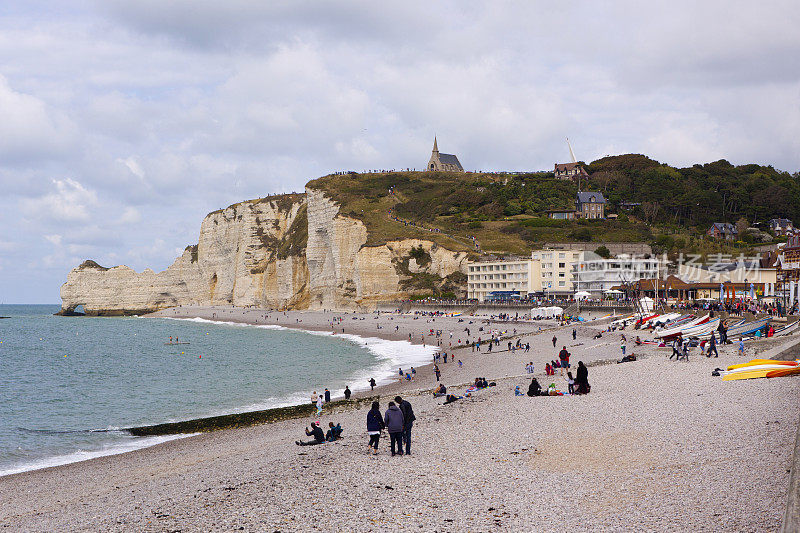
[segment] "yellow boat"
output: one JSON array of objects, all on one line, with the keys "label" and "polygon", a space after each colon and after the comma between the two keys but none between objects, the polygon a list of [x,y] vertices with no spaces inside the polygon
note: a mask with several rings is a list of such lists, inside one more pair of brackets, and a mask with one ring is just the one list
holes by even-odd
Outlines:
[{"label": "yellow boat", "polygon": [[752,366],[768,364],[773,364],[789,366],[798,366],[798,361],[784,361],[780,360],[760,359],[754,359],[746,363],[743,363],[731,365],[727,367],[728,372],[729,371]]},{"label": "yellow boat", "polygon": [[768,377],[769,374],[778,371],[783,371],[787,370],[800,369],[800,365],[795,361],[793,365],[779,364],[755,364],[751,366],[742,367],[725,372],[723,377],[723,381],[727,381]]},{"label": "yellow boat", "polygon": [[800,366],[796,367],[789,367],[785,369],[774,370],[770,372],[765,376],[768,378],[780,377],[800,374]]}]

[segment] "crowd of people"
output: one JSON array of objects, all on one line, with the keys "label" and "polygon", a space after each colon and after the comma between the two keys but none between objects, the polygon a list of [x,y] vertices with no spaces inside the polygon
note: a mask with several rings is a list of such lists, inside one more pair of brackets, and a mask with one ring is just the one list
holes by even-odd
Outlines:
[{"label": "crowd of people", "polygon": [[394,401],[389,401],[385,413],[381,414],[379,401],[373,402],[367,416],[366,426],[369,437],[368,446],[368,451],[373,454],[377,454],[381,435],[384,429],[389,434],[391,455],[411,455],[411,437],[413,424],[416,419],[411,403],[399,396],[395,396]]}]

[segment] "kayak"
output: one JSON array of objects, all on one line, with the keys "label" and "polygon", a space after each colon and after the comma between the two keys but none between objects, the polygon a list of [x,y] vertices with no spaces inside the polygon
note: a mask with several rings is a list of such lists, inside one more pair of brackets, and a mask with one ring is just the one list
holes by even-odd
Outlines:
[{"label": "kayak", "polygon": [[789,366],[798,366],[798,362],[796,361],[770,360],[772,359],[754,359],[746,363],[743,363],[731,365],[727,367],[728,371],[734,370],[742,368],[747,367],[766,364],[775,364]]},{"label": "kayak", "polygon": [[766,375],[767,378],[780,377],[792,375],[796,375],[800,374],[800,366],[796,366],[798,367],[775,370],[768,372]]},{"label": "kayak", "polygon": [[774,376],[789,375],[781,373],[790,370],[800,370],[800,361],[783,361],[764,359],[755,359],[746,363],[730,365],[723,376],[723,381],[737,380],[767,377],[771,372],[782,372]]}]

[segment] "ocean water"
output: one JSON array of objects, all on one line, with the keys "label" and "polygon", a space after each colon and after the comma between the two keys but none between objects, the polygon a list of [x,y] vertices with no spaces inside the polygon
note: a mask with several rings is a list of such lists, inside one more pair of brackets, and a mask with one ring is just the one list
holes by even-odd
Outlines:
[{"label": "ocean water", "polygon": [[[296,404],[308,401],[312,391],[322,392],[327,386],[337,398],[347,384],[354,391],[368,389],[368,380],[387,381],[399,367],[429,363],[433,349],[402,342],[290,330],[273,326],[251,326],[210,322],[198,319],[185,320],[127,317],[114,318],[53,316],[59,306],[23,305],[0,305],[0,331],[0,475],[72,462],[144,447],[177,437],[132,437],[124,428]],[[189,345],[164,345],[172,335]]]}]

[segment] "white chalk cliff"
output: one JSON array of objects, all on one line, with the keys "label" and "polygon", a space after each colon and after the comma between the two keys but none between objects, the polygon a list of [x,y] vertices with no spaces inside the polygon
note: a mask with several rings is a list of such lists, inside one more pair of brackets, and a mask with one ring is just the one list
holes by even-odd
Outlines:
[{"label": "white chalk cliff", "polygon": [[425,288],[419,281],[457,277],[463,271],[468,254],[445,249],[430,241],[411,239],[388,242],[379,246],[367,246],[367,227],[359,220],[341,215],[337,204],[324,196],[322,191],[307,189],[306,194],[284,195],[243,202],[209,214],[203,220],[197,245],[190,246],[163,272],[148,270],[138,273],[124,265],[106,269],[89,259],[68,273],[66,283],[61,287],[62,313],[70,313],[81,305],[87,314],[105,315],[138,314],[179,305],[217,305],[256,306],[279,309],[344,309],[371,308],[379,301],[406,297]]}]

